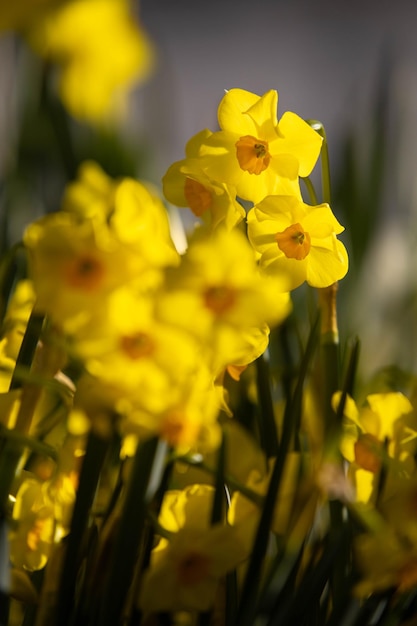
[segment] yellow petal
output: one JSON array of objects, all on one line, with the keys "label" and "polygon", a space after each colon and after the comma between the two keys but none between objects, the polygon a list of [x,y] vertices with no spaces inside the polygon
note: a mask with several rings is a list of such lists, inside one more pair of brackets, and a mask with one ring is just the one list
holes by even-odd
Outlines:
[{"label": "yellow petal", "polygon": [[322,139],[319,134],[308,125],[304,120],[294,113],[290,112],[285,112],[279,122],[279,128],[284,138],[276,141],[271,144],[271,150],[272,154],[281,153],[288,153],[297,157],[299,164],[299,176],[305,177],[310,174],[316,163],[320,153],[322,143]]}]

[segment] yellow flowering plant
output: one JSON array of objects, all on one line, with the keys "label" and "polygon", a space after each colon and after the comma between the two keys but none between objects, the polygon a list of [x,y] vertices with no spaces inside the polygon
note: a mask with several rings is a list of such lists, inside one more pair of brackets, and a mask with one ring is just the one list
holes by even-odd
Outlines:
[{"label": "yellow flowering plant", "polygon": [[[169,166],[158,187],[139,176],[141,164],[118,133],[130,85],[145,78],[153,63],[153,48],[126,0],[42,0],[11,4],[1,3],[0,29],[15,31],[16,40],[38,67],[38,107],[28,98],[13,170],[3,184],[20,181],[23,196],[42,211],[25,214],[17,241],[10,241],[0,257],[0,625],[9,626],[387,626],[415,623],[417,612],[417,468],[416,377],[393,376],[383,385],[359,380],[359,340],[340,341],[336,301],[349,265],[343,211],[332,201],[327,140],[322,123],[287,112],[278,118],[278,92],[272,89],[261,95],[236,87],[225,92],[218,105],[218,129],[203,129],[186,142],[185,156]],[[57,187],[41,198],[24,180],[29,176],[19,157],[25,144],[35,147],[31,175],[37,180],[39,150]],[[80,140],[86,130],[99,140],[112,128],[113,159]],[[172,219],[177,207],[190,212],[191,225]],[[6,196],[5,215],[14,213],[13,194]],[[313,169],[321,168],[321,188],[314,182]]]}]

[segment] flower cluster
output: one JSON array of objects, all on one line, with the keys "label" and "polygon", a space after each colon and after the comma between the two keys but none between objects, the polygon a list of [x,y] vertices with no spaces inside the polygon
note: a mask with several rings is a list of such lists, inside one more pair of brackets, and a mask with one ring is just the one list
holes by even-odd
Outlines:
[{"label": "flower cluster", "polygon": [[305,282],[314,287],[326,287],[343,278],[349,268],[345,246],[336,238],[343,230],[326,202],[313,207],[303,201],[299,180],[310,175],[320,154],[322,138],[312,127],[294,113],[286,112],[278,122],[277,115],[278,94],[273,89],[261,96],[239,89],[230,89],[219,104],[218,119],[221,130],[214,132],[203,130],[187,143],[185,158],[170,167],[163,179],[164,192],[168,200],[178,206],[187,207],[214,230],[221,224],[229,231],[245,218],[240,199],[253,204],[247,218],[248,236],[258,257],[261,270],[284,281],[289,291]]},{"label": "flower cluster", "polygon": [[[329,384],[337,364],[327,353],[323,382],[314,370],[314,325],[296,374],[291,373],[277,394],[266,368],[271,331],[285,322],[292,310],[291,292],[303,284],[320,289],[320,298],[333,297],[322,310],[322,349],[329,348],[328,326],[335,328],[335,285],[348,271],[347,251],[338,237],[344,230],[326,201],[318,205],[309,177],[321,153],[324,137],[311,125],[290,111],[277,120],[277,91],[259,95],[233,88],[223,96],[218,109],[219,131],[203,130],[188,141],[185,158],[171,165],[162,180],[166,201],[191,210],[197,221],[179,253],[166,207],[154,186],[131,177],[111,178],[97,162],[86,159],[66,187],[59,209],[28,224],[22,237],[29,275],[18,283],[6,308],[0,352],[2,369],[0,396],[4,441],[0,467],[4,477],[19,461],[24,470],[0,482],[0,495],[7,500],[10,521],[8,555],[14,574],[46,569],[40,599],[40,623],[82,623],[114,624],[126,610],[142,624],[151,624],[154,615],[176,614],[188,624],[213,618],[221,606],[233,615],[230,624],[253,624],[272,593],[276,621],[305,623],[300,595],[316,576],[322,582],[321,601],[335,624],[339,610],[337,580],[323,575],[331,549],[338,553],[334,566],[349,570],[348,592],[361,598],[390,589],[405,593],[416,586],[415,471],[417,424],[411,401],[400,392],[370,393],[359,410],[345,388]],[[349,525],[350,554],[338,552],[336,530]],[[63,11],[87,10],[87,6],[71,1],[58,8]],[[311,193],[309,205],[301,192],[302,180]],[[25,578],[25,595],[36,593]],[[21,445],[23,461],[16,458],[16,445]],[[97,537],[89,539],[89,519]],[[379,557],[381,537],[387,540]],[[396,509],[411,513],[405,519]]]},{"label": "flower cluster", "polygon": [[[358,341],[339,345],[336,306],[338,282],[346,275],[349,263],[341,225],[332,210],[326,137],[323,126],[288,111],[278,118],[278,94],[274,89],[260,95],[236,87],[225,92],[218,105],[218,129],[203,129],[188,140],[183,158],[170,165],[162,179],[162,192],[140,177],[140,156],[117,132],[126,109],[128,89],[146,78],[155,61],[154,49],[137,18],[136,0],[0,0],[0,31],[14,31],[17,103],[21,115],[13,117],[13,135],[1,177],[0,207],[6,236],[22,205],[46,208],[24,219],[23,238],[0,257],[0,622],[6,626],[209,625],[383,626],[415,623],[417,600],[417,455],[416,380],[399,374],[357,390]],[[321,156],[322,194],[315,190],[315,170]],[[189,210],[192,226],[178,219],[177,207]],[[381,159],[371,175],[374,189]],[[355,224],[346,211],[343,223]]]},{"label": "flower cluster", "polygon": [[[327,204],[308,206],[301,197],[300,178],[310,175],[320,153],[323,138],[296,114],[286,113],[278,124],[276,116],[277,92],[271,91],[261,97],[235,88],[225,95],[219,106],[220,128],[217,132],[202,131],[188,142],[185,159],[172,165],[162,181],[167,200],[189,207],[202,221],[189,236],[185,253],[179,254],[173,243],[167,211],[153,186],[128,177],[110,178],[96,162],[86,160],[65,190],[60,209],[28,224],[22,240],[28,256],[30,307],[24,321],[30,329],[31,319],[44,319],[43,353],[36,375],[47,381],[52,375],[65,393],[63,431],[48,430],[48,444],[69,450],[66,464],[54,468],[34,456],[28,478],[14,485],[16,527],[11,536],[11,560],[16,568],[39,569],[47,563],[53,542],[69,531],[69,517],[78,481],[78,456],[83,454],[82,438],[85,434],[109,441],[116,433],[122,442],[120,455],[129,457],[155,438],[184,459],[201,452],[211,473],[222,445],[228,453],[225,469],[236,487],[226,516],[215,488],[187,475],[184,490],[167,489],[162,499],[156,529],[159,536],[135,602],[142,611],[210,610],[218,595],[220,579],[250,555],[261,514],[260,508],[280,461],[267,455],[229,418],[234,414],[228,396],[228,380],[238,381],[242,372],[266,351],[271,327],[281,323],[291,311],[290,291],[306,281],[312,286],[327,287],[344,276],[348,266],[346,250],[336,236],[343,230]],[[294,546],[303,540],[319,498],[319,488],[308,479],[301,454],[293,452],[286,458],[271,527],[278,537],[289,533]],[[13,395],[13,408],[7,410],[7,427],[25,424],[24,430],[33,435],[47,423],[47,412],[32,394],[27,400],[24,388]],[[120,523],[123,497],[110,512],[108,534]],[[11,354],[7,336],[5,356],[13,363],[20,358],[17,350]],[[106,533],[98,551],[98,563],[107,550]],[[247,232],[242,228],[248,202],[253,203],[247,215]],[[293,529],[290,523],[296,509],[298,521]],[[32,420],[27,419],[28,401],[32,408]],[[72,12],[71,2],[62,10]]]}]

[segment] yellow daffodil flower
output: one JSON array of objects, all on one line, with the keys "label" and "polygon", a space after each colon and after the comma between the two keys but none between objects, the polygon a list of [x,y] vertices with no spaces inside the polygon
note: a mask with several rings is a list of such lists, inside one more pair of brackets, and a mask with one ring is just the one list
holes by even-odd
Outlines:
[{"label": "yellow daffodil flower", "polygon": [[168,540],[162,539],[152,553],[150,568],[145,572],[144,583],[140,594],[139,605],[147,613],[158,611],[194,610],[201,611],[208,610],[213,605],[221,578],[246,558],[247,554],[237,532],[234,528],[220,524],[209,526],[214,493],[214,487],[196,484],[188,487],[182,491],[177,490],[165,492],[158,523],[172,534]]},{"label": "yellow daffodil flower", "polygon": [[170,405],[198,364],[198,347],[194,338],[184,330],[161,322],[155,318],[153,298],[139,295],[132,289],[122,287],[113,291],[104,303],[100,324],[96,318],[93,325],[88,325],[77,333],[71,345],[72,352],[85,363],[86,370],[103,383],[118,388],[123,396],[135,395],[135,401],[148,410],[160,412]]},{"label": "yellow daffodil flower", "polygon": [[294,289],[305,281],[313,287],[326,287],[343,278],[348,271],[348,257],[344,245],[335,237],[345,229],[339,223],[327,204],[312,206],[306,205],[297,195],[267,196],[248,213],[248,236],[253,246],[260,256],[259,262],[262,269],[269,274],[288,277],[288,289]]},{"label": "yellow daffodil flower", "polygon": [[322,139],[310,126],[294,113],[286,112],[278,123],[277,116],[278,95],[276,91],[271,90],[260,96],[241,89],[231,89],[225,94],[218,108],[218,119],[221,130],[214,133],[205,140],[200,150],[204,170],[209,177],[236,187],[237,193],[243,199],[258,202],[263,198],[286,188],[288,194],[297,183],[298,176],[309,176],[320,153]]},{"label": "yellow daffodil flower", "polygon": [[168,277],[166,293],[162,295],[158,307],[161,316],[174,324],[186,328],[200,338],[214,355],[210,367],[216,367],[217,371],[222,367],[233,363],[240,358],[245,340],[242,334],[254,328],[261,328],[266,323],[277,323],[283,320],[288,313],[290,305],[288,294],[279,283],[260,276],[255,260],[254,253],[243,234],[237,230],[228,232],[224,230],[216,231],[211,237],[202,228],[193,238],[179,269],[170,273]]},{"label": "yellow daffodil flower", "polygon": [[99,242],[92,221],[80,223],[71,214],[62,212],[47,215],[28,227],[23,238],[29,253],[30,272],[37,296],[37,307],[41,311],[49,314],[56,324],[64,326],[71,332],[80,325],[91,319],[97,310],[101,312],[103,297],[123,282],[137,276],[143,262],[137,254],[132,254],[115,241],[106,231],[101,229]]},{"label": "yellow daffodil flower", "polygon": [[59,92],[63,102],[73,116],[92,123],[100,123],[120,117],[124,110],[127,90],[135,83],[142,81],[148,76],[152,67],[154,54],[149,39],[131,13],[129,0],[74,0],[55,6],[51,4],[51,10],[44,12],[39,20],[34,20],[26,34],[34,50],[41,56],[58,65]]},{"label": "yellow daffodil flower", "polygon": [[217,419],[220,407],[218,395],[212,381],[211,373],[203,363],[180,384],[172,385],[163,399],[153,399],[153,404],[163,405],[162,409],[145,409],[143,395],[139,387],[135,395],[131,394],[125,401],[120,401],[117,406],[126,416],[123,425],[123,433],[136,432],[144,436],[157,434],[166,441],[180,453],[197,452],[205,452],[215,449],[219,444],[221,432]]},{"label": "yellow daffodil flower", "polygon": [[158,267],[177,264],[179,259],[170,235],[170,228],[166,210],[156,189],[148,183],[130,178],[113,179],[106,174],[98,164],[92,161],[86,161],[80,166],[77,179],[66,187],[62,202],[62,210],[72,214],[81,222],[92,220],[99,230],[106,230],[127,248],[138,250],[147,262]]},{"label": "yellow daffodil flower", "polygon": [[[122,285],[136,282],[142,290],[161,281],[161,269],[167,265],[176,265],[180,260],[170,236],[167,215],[161,201],[142,184],[132,179],[123,179],[113,187],[109,184],[107,201],[103,200],[102,189],[89,188],[85,198],[79,193],[74,197],[74,186],[66,197],[65,210],[47,215],[27,227],[24,236],[24,242],[28,250],[30,270],[36,292],[38,309],[48,313],[57,324],[62,325],[70,332],[86,323],[103,308],[103,299],[113,290]],[[83,211],[88,199],[97,196],[97,204],[91,203],[90,208]],[[84,188],[82,178],[78,190]]]},{"label": "yellow daffodil flower", "polygon": [[217,182],[210,179],[203,170],[201,161],[198,157],[199,148],[202,141],[211,135],[210,131],[202,131],[192,138],[186,146],[186,158],[171,165],[162,179],[164,194],[168,201],[179,207],[189,207],[193,214],[213,229],[222,223],[229,231],[245,217],[245,211],[236,199],[236,190],[222,182]]},{"label": "yellow daffodil flower", "polygon": [[187,610],[194,611],[205,611],[210,609],[214,603],[221,579],[242,561],[245,553],[235,530],[229,526],[216,525],[205,530],[184,527],[173,535],[170,541],[162,540],[152,554],[150,568],[145,573],[138,606],[146,613]]},{"label": "yellow daffodil flower", "polygon": [[[378,476],[383,464],[389,463],[388,469],[392,472],[411,472],[414,466],[413,457],[414,444],[410,450],[409,443],[417,438],[417,426],[410,401],[402,394],[398,392],[367,395],[367,404],[358,410],[352,398],[348,397],[345,405],[343,431],[340,447],[343,457],[350,463],[349,472],[357,491],[356,497],[359,502],[367,502],[372,498],[375,485],[375,476]],[[341,393],[336,393],[333,398],[333,406],[337,408]]]},{"label": "yellow daffodil flower", "polygon": [[211,509],[213,505],[214,487],[195,484],[183,490],[166,491],[159,516],[159,524],[172,534],[169,540],[163,539],[152,553],[150,569],[145,573],[144,585],[139,600],[140,607],[146,612],[188,610],[208,610],[213,604],[221,577],[243,560],[247,555],[234,528],[220,525],[210,526]]}]

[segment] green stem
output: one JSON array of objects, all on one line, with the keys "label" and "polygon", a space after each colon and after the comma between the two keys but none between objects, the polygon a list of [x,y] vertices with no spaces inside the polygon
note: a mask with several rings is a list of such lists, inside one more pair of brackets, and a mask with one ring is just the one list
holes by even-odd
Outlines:
[{"label": "green stem", "polygon": [[320,121],[314,120],[307,120],[307,122],[323,139],[321,151],[321,164],[322,186],[322,190],[323,202],[330,204],[331,202],[330,166],[328,148],[327,138],[324,126]]},{"label": "green stem", "polygon": [[310,202],[315,207],[318,203],[317,194],[316,194],[314,186],[309,177],[304,177],[306,178],[301,178],[306,187]]}]

